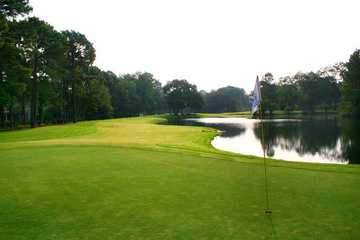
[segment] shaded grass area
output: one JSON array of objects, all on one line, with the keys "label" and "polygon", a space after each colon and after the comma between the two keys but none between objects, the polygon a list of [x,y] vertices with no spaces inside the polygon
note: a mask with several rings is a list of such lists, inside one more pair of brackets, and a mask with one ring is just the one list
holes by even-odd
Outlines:
[{"label": "shaded grass area", "polygon": [[47,126],[41,127],[34,129],[27,128],[27,129],[8,131],[4,132],[0,132],[0,143],[8,142],[31,141],[41,140],[58,139],[70,137],[74,138],[74,137],[92,134],[96,133],[96,127],[95,125],[96,121],[89,121],[87,122],[82,122],[75,124],[70,124]]},{"label": "shaded grass area", "polygon": [[358,239],[360,235],[360,192],[358,188],[360,181],[360,168],[356,166],[345,166],[293,163],[270,161],[270,197],[273,213],[271,219],[264,215],[265,199],[262,160],[255,157],[249,157],[217,151],[210,147],[209,142],[215,131],[201,127],[159,125],[163,120],[159,117],[145,117],[91,122],[55,127],[4,133],[0,133],[0,239]]}]

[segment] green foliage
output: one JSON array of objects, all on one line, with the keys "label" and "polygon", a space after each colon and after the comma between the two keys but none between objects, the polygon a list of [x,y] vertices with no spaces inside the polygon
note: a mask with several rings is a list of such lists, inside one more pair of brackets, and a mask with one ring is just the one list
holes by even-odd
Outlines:
[{"label": "green foliage", "polygon": [[79,103],[82,89],[84,84],[84,79],[82,76],[84,73],[91,65],[94,61],[96,56],[95,49],[92,44],[83,34],[73,31],[63,31],[62,33],[65,39],[66,43],[67,50],[65,51],[66,55],[66,67],[69,69],[68,74],[66,77],[68,81],[64,81],[64,85],[67,85],[64,88],[67,93],[64,94],[70,96],[67,100],[67,105],[71,105],[69,114],[71,117],[71,121],[76,122],[80,117],[80,107]]},{"label": "green foliage", "polygon": [[87,73],[86,78],[85,76],[84,92],[81,98],[80,104],[82,107],[82,111],[85,119],[102,119],[111,118],[112,114],[111,97],[108,90],[105,85],[101,70],[95,67],[91,67]]},{"label": "green foliage", "polygon": [[135,77],[134,80],[136,84],[136,93],[139,98],[139,103],[140,107],[139,112],[145,114],[150,114],[155,113],[157,109],[161,109],[163,105],[162,99],[162,93],[161,84],[158,80],[154,79],[153,75],[149,73],[145,72],[143,73],[136,73],[134,77]]},{"label": "green foliage", "polygon": [[356,50],[350,57],[349,61],[345,65],[346,69],[343,74],[344,80],[342,87],[342,113],[345,115],[351,115],[359,117],[360,115],[360,50]]},{"label": "green foliage", "polygon": [[209,93],[203,92],[204,99],[205,103],[204,102],[203,112],[215,113],[226,112],[233,112],[244,111],[249,109],[249,101],[248,97],[243,89],[229,86],[222,88],[217,89],[219,90],[212,91]]},{"label": "green foliage", "polygon": [[53,73],[52,69],[57,66],[54,62],[62,56],[61,35],[52,28],[49,24],[34,17],[31,17],[16,24],[14,32],[17,38],[17,47],[21,54],[23,60],[23,64],[28,68],[31,69],[30,74],[27,78],[29,79],[29,88],[31,92],[31,126],[36,128],[39,118],[42,118],[42,109],[44,101],[39,103],[39,84],[44,81],[48,81],[52,78],[51,74]]},{"label": "green foliage", "polygon": [[312,72],[306,73],[298,73],[291,77],[287,76],[279,79],[281,80],[275,83],[271,73],[267,73],[263,78],[261,82],[262,105],[263,111],[272,114],[276,110],[282,110],[288,113],[295,110],[302,110],[303,112],[312,113],[316,111],[326,112],[330,110],[336,110],[340,99],[340,84],[336,78],[338,74],[334,68],[330,68],[331,74],[323,70],[316,73]]},{"label": "green foliage", "polygon": [[276,100],[277,95],[276,94],[276,89],[277,87],[275,83],[273,83],[274,79],[273,80],[273,75],[270,73],[266,73],[263,78],[260,82],[261,89],[262,105],[262,111],[268,111],[271,115],[276,108],[277,101]]},{"label": "green foliage", "polygon": [[56,32],[52,26],[34,16],[18,21],[14,16],[28,13],[30,9],[26,1],[3,1],[1,6],[0,23],[0,36],[6,36],[0,40],[0,128],[16,127],[19,123],[26,124],[31,123],[32,128],[43,123],[63,123],[87,119],[102,119],[106,118],[166,112],[166,107],[161,84],[149,73],[143,73],[127,74],[119,77],[110,72],[105,72],[92,66],[96,56],[95,49],[90,41],[83,34],[73,31]]},{"label": "green foliage", "polygon": [[150,114],[164,112],[166,107],[165,104],[163,94],[160,82],[154,78],[152,74],[146,72],[142,73],[140,72],[133,74],[126,74],[118,77],[113,72],[103,72],[105,83],[110,93],[115,117],[133,116],[141,114]]},{"label": "green foliage", "polygon": [[278,108],[288,113],[291,111],[294,111],[299,103],[299,99],[300,95],[296,86],[290,77],[285,77],[281,79],[280,80],[276,94],[277,94],[278,102]]},{"label": "green foliage", "polygon": [[318,107],[326,112],[329,109],[336,109],[337,104],[340,96],[339,91],[339,87],[337,83],[335,78],[331,77],[323,77],[318,74],[311,72],[307,74],[299,74],[294,77],[296,77],[300,92],[301,104],[302,109],[309,112],[314,112],[316,106]]},{"label": "green foliage", "polygon": [[1,0],[0,3],[0,15],[2,15],[8,17],[16,17],[16,16],[25,14],[29,13],[32,9],[30,5],[28,0]]},{"label": "green foliage", "polygon": [[9,36],[7,35],[8,31],[8,23],[5,16],[4,16],[0,14],[0,48],[3,52],[4,51],[3,47],[6,42],[9,41]]},{"label": "green foliage", "polygon": [[140,100],[136,93],[136,84],[134,78],[131,74],[127,74],[121,77],[118,79],[116,87],[114,94],[118,96],[113,97],[118,100],[117,104],[114,104],[118,107],[117,116],[134,116],[139,114],[139,104]]},{"label": "green foliage", "polygon": [[180,80],[176,79],[169,82],[163,87],[165,97],[168,105],[172,113],[176,115],[184,113],[185,107],[193,110],[199,110],[203,105],[203,98],[197,90],[196,86],[189,83],[185,80]]}]

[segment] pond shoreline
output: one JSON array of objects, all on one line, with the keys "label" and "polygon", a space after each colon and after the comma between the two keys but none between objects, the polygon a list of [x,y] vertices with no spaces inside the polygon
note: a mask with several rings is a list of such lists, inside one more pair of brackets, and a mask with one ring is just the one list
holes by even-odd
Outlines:
[{"label": "pond shoreline", "polygon": [[[203,117],[183,120],[180,125],[193,125],[211,127],[217,130],[217,135],[211,141],[211,145],[216,149],[229,152],[260,157],[263,157],[262,147],[259,143],[259,127],[262,123],[265,127],[265,132],[266,156],[275,160],[281,160],[291,162],[304,162],[315,163],[338,164],[349,164],[358,163],[357,159],[345,158],[349,156],[347,150],[349,147],[349,140],[342,135],[341,126],[337,121],[335,116],[328,116],[323,117],[319,116],[309,118],[281,119],[268,119],[261,121],[258,119],[250,119],[242,117],[230,118],[216,118],[212,117],[208,118]],[[255,125],[257,129],[252,129]]]}]

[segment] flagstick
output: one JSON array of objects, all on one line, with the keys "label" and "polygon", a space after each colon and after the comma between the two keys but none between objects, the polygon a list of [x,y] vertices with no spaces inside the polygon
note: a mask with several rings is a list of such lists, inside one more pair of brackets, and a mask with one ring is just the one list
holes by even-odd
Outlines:
[{"label": "flagstick", "polygon": [[261,122],[262,140],[263,157],[264,169],[265,189],[266,199],[266,205],[265,214],[270,214],[273,212],[270,210],[269,203],[269,194],[268,190],[267,173],[267,168],[265,150],[264,132],[263,114],[264,114],[262,110],[263,110],[262,103],[262,101],[260,101],[260,114],[261,112],[260,118]]}]

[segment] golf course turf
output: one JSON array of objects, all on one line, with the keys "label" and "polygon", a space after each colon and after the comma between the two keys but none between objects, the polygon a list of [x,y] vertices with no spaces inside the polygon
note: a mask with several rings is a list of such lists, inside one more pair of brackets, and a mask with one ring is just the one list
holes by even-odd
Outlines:
[{"label": "golf course turf", "polygon": [[263,159],[218,151],[211,147],[210,140],[216,134],[216,130],[202,127],[167,125],[165,119],[160,116],[143,117],[83,122],[74,124],[44,127],[34,129],[4,132],[0,132],[0,239],[8,240],[17,239],[65,239],[69,240],[82,239],[197,239],[350,239],[360,239],[360,167],[352,165],[307,164],[268,160],[271,216],[265,215],[264,174]]}]

